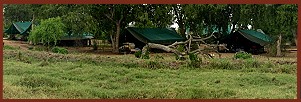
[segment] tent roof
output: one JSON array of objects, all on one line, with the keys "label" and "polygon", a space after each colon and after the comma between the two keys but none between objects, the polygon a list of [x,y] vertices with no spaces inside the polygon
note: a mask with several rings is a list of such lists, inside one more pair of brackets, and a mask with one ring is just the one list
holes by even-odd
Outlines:
[{"label": "tent roof", "polygon": [[31,29],[31,24],[33,23],[29,22],[16,22],[12,24],[5,32],[5,33],[10,34],[27,34],[30,29]]},{"label": "tent roof", "polygon": [[177,41],[181,41],[186,40],[178,34],[177,33],[174,29],[170,28],[140,28],[128,27],[127,30],[136,38],[140,41],[144,43],[154,43],[167,44],[171,44]]},{"label": "tent roof", "polygon": [[240,34],[249,40],[256,43],[260,44],[262,46],[266,45],[272,42],[272,39],[267,35],[260,32],[258,32],[254,30],[238,30],[239,34]]}]

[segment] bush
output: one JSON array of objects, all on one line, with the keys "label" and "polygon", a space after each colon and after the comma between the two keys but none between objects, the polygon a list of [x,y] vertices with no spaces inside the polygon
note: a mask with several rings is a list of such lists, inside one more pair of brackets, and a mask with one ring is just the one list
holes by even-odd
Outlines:
[{"label": "bush", "polygon": [[59,39],[64,36],[65,32],[65,26],[62,22],[61,18],[59,17],[56,18],[51,18],[44,20],[42,20],[40,25],[35,27],[36,28],[32,30],[29,35],[29,41],[33,41],[31,42],[35,45],[41,43],[45,46],[51,47],[50,46],[56,45],[57,41],[57,40],[61,40]]},{"label": "bush", "polygon": [[183,52],[185,51],[185,46],[183,45],[178,45],[177,48],[178,51]]},{"label": "bush", "polygon": [[237,59],[247,59],[252,58],[252,54],[245,52],[242,51],[240,52],[235,53],[234,58]]},{"label": "bush", "polygon": [[[142,59],[150,59],[150,56],[149,56],[150,52],[147,50],[144,55],[141,54],[141,57]],[[142,52],[141,53],[142,53]]]},{"label": "bush", "polygon": [[196,68],[200,67],[201,63],[201,61],[198,57],[197,54],[191,53],[189,53],[190,64],[188,64],[192,67],[196,67]]},{"label": "bush", "polygon": [[93,43],[93,50],[97,50],[98,48],[97,42],[94,40]]},{"label": "bush", "polygon": [[64,48],[58,47],[54,47],[53,49],[52,47],[52,52],[56,53],[67,54],[68,54],[68,50]]},{"label": "bush", "polygon": [[134,53],[135,57],[140,58],[142,53],[142,51],[140,50]]}]

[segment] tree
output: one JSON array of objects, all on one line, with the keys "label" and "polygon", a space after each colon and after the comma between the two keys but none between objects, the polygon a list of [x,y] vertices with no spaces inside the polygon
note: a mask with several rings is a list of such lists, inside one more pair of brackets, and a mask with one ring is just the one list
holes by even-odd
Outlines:
[{"label": "tree", "polygon": [[13,22],[26,21],[31,21],[32,17],[32,12],[30,5],[26,4],[5,4],[3,5],[4,13],[4,27],[6,27],[10,26]]},{"label": "tree", "polygon": [[[281,47],[283,43],[291,42],[295,39],[294,36],[296,34],[297,26],[297,6],[296,4],[290,5],[292,4],[284,4],[286,5],[280,4],[276,4],[278,5],[252,5],[253,7],[254,16],[252,18],[252,28],[255,29],[261,29],[267,33],[265,34],[267,34],[274,38],[275,42],[277,41],[277,43],[275,43],[271,46],[278,46],[276,47],[272,47],[270,48],[279,49],[275,51],[277,52],[273,52],[271,53],[275,53],[276,56],[282,56],[281,51],[282,47]],[[256,17],[255,15],[256,12]]]},{"label": "tree", "polygon": [[65,26],[62,22],[61,18],[59,17],[55,17],[57,18],[51,18],[44,20],[41,21],[41,24],[31,31],[29,36],[29,40],[33,42],[33,44],[35,44],[42,43],[43,45],[48,47],[48,50],[51,46],[55,46],[58,40],[60,40],[60,38],[64,36],[65,32]]},{"label": "tree", "polygon": [[171,5],[165,4],[166,5],[160,4],[145,4],[143,5],[136,5],[134,9],[135,9],[137,17],[136,19],[132,19],[135,27],[148,28],[158,27],[159,28],[164,28],[169,27],[172,23],[172,19],[173,15],[171,11]]},{"label": "tree", "polygon": [[93,5],[89,8],[91,8],[91,12],[90,13],[97,21],[98,25],[99,25],[101,30],[103,30],[103,32],[109,33],[111,41],[112,42],[113,52],[118,53],[119,51],[119,39],[121,32],[122,28],[125,28],[131,21],[130,19],[135,17],[133,10],[134,12],[133,6],[135,5],[120,5],[122,4],[115,5],[111,4],[107,4],[105,5]]},{"label": "tree", "polygon": [[175,16],[174,15],[174,20],[176,20],[177,25],[178,23],[180,35],[183,37],[186,37],[185,33],[186,31],[186,27],[185,23],[186,25],[187,14],[185,12],[187,9],[188,11],[187,6],[189,5],[181,4],[174,4],[176,5],[172,5],[172,10]]},{"label": "tree", "polygon": [[118,4],[116,5],[108,4],[106,5],[94,5],[90,6],[91,10],[90,14],[92,15],[94,19],[96,19],[99,30],[102,32],[108,33],[109,36],[112,43],[113,52],[118,53],[119,51],[119,43],[120,35],[123,31],[125,27],[129,26],[129,23],[135,23],[135,26],[144,27],[166,27],[171,24],[171,20],[172,16],[170,12],[169,14],[171,8],[167,5],[148,5],[150,4],[144,5],[124,5]]}]

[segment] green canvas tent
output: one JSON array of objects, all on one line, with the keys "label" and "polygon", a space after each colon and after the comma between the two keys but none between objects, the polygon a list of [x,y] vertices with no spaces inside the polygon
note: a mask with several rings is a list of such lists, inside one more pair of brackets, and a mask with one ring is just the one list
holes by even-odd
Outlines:
[{"label": "green canvas tent", "polygon": [[271,43],[272,41],[272,39],[267,35],[263,33],[253,30],[237,30],[237,31],[233,33],[228,35],[225,39],[223,39],[222,43],[226,43],[228,48],[232,51],[234,52],[241,51],[241,50],[249,52],[254,54],[259,53],[263,53],[264,51],[264,46]]},{"label": "green canvas tent", "polygon": [[16,22],[12,24],[5,32],[5,33],[10,34],[15,34],[28,35],[30,30],[31,30],[31,27],[32,23],[30,22]]},{"label": "green canvas tent", "polygon": [[85,33],[78,35],[80,34],[76,35],[72,33],[68,34],[66,32],[65,36],[62,37],[59,41],[57,45],[60,46],[87,46],[91,45],[91,39],[95,38],[94,37],[94,34],[86,32],[83,32]]},{"label": "green canvas tent", "polygon": [[177,41],[181,41],[186,40],[178,34],[175,30],[176,29],[168,28],[140,28],[128,27],[127,30],[130,33],[127,33],[125,37],[127,42],[131,42],[135,40],[137,40],[145,44],[148,43],[168,44],[171,44]]},{"label": "green canvas tent", "polygon": [[147,43],[154,43],[166,45],[171,44],[177,41],[184,41],[185,39],[178,34],[175,30],[176,29],[170,28],[141,28],[130,27],[126,28],[126,29],[124,33],[123,32],[120,38],[120,45],[122,46],[124,42],[134,43],[136,48],[140,48],[141,49]]},{"label": "green canvas tent", "polygon": [[249,40],[259,44],[262,46],[264,46],[272,42],[272,39],[267,35],[263,33],[253,30],[238,30],[239,33],[243,36]]}]

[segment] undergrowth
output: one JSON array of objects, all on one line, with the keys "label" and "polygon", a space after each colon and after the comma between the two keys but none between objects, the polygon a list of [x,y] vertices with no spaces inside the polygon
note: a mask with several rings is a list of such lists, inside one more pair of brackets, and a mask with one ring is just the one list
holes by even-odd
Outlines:
[{"label": "undergrowth", "polygon": [[133,55],[122,55],[100,56],[85,54],[60,54],[41,51],[26,51],[15,49],[3,50],[3,64],[4,68],[3,75],[4,80],[3,94],[5,99],[19,98],[23,99],[38,98],[43,98],[50,99],[54,98],[81,99],[133,99],[212,99],[245,98],[249,99],[262,98],[296,98],[297,87],[296,74],[297,69],[295,64],[280,63],[270,60],[262,61],[256,58],[240,59],[227,58],[211,59],[201,59],[193,55],[189,56],[189,60],[174,60],[173,55],[170,59],[164,55],[154,55],[148,60],[135,58]]}]

